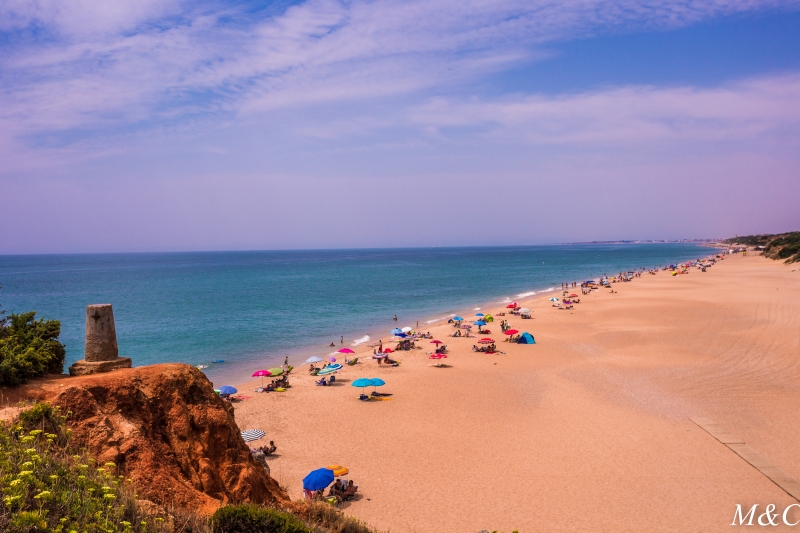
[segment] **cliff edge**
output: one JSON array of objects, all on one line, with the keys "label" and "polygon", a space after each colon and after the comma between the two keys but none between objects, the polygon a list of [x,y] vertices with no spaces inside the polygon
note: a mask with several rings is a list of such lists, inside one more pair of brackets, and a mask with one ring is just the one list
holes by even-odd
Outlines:
[{"label": "cliff edge", "polygon": [[76,445],[85,447],[99,462],[114,461],[125,476],[135,481],[140,497],[167,507],[174,506],[210,514],[222,504],[243,502],[287,504],[288,496],[253,457],[240,435],[231,404],[222,400],[214,391],[210,381],[198,370],[185,364],[163,364],[37,383],[31,395],[60,406],[64,413],[71,412],[68,421]]}]

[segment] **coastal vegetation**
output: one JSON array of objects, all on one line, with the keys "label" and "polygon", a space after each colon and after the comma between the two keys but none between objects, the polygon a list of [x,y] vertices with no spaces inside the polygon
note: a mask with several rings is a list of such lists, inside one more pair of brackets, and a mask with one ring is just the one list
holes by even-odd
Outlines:
[{"label": "coastal vegetation", "polygon": [[64,345],[58,341],[61,325],[59,321],[53,320],[36,319],[34,311],[17,315],[13,313],[8,317],[4,317],[0,326],[0,384],[13,386],[25,383],[31,378],[43,376],[48,373],[62,374],[66,353]]},{"label": "coastal vegetation", "polygon": [[722,241],[726,244],[764,247],[763,251],[763,255],[770,258],[784,260],[789,263],[800,261],[800,231],[781,234],[762,234],[747,236],[739,236]]}]

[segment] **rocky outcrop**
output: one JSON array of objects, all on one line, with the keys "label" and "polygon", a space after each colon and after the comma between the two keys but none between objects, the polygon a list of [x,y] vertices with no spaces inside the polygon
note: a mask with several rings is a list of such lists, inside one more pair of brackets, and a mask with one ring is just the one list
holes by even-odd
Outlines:
[{"label": "rocky outcrop", "polygon": [[58,380],[47,400],[71,413],[68,423],[73,431],[73,439],[100,462],[114,461],[125,475],[135,481],[139,497],[167,507],[174,506],[210,514],[223,502],[288,503],[288,496],[254,458],[242,439],[230,404],[220,399],[204,374],[189,365],[165,364],[116,371],[109,373]]}]

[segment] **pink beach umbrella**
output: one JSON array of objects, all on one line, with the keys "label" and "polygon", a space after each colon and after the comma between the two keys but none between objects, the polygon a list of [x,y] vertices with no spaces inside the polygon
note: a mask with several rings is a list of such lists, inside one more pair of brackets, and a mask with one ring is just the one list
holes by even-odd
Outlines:
[{"label": "pink beach umbrella", "polygon": [[261,384],[263,388],[263,377],[268,377],[272,375],[270,371],[262,369],[263,370],[259,370],[254,373],[253,373],[252,377],[261,377]]},{"label": "pink beach umbrella", "polygon": [[352,354],[356,353],[352,350],[348,348],[343,348],[339,350],[338,349],[337,353],[348,354]]}]

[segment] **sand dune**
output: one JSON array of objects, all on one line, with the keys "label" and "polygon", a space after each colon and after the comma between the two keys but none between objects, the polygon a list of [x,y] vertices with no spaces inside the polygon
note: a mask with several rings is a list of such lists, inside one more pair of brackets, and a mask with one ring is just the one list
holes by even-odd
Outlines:
[{"label": "sand dune", "polygon": [[[271,460],[272,475],[300,498],[302,477],[310,470],[333,462],[348,465],[365,498],[347,505],[346,511],[380,528],[397,532],[475,532],[481,529],[509,531],[729,531],[736,504],[773,503],[780,509],[796,500],[688,419],[697,416],[710,417],[796,478],[800,478],[800,269],[757,257],[735,257],[727,259],[706,272],[673,277],[663,273],[616,285],[617,295],[605,290],[585,297],[573,312],[553,309],[544,297],[528,301],[534,320],[511,319],[512,326],[535,334],[535,346],[499,344],[506,354],[488,355],[471,352],[474,339],[444,339],[452,329],[444,323],[429,330],[449,344],[452,368],[431,368],[423,350],[397,354],[401,367],[381,368],[371,360],[343,371],[339,378],[383,377],[392,401],[368,403],[356,401],[358,391],[347,383],[334,387],[318,387],[300,371],[288,393],[259,394],[235,407],[241,428],[263,427],[279,446],[280,455]],[[500,340],[499,325],[492,325],[494,339]]]}]

